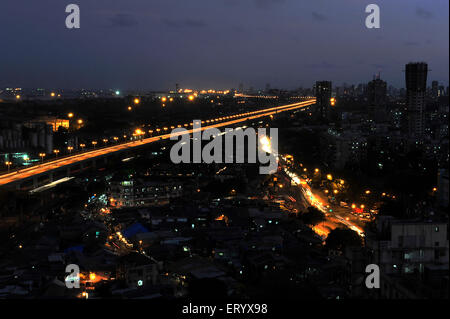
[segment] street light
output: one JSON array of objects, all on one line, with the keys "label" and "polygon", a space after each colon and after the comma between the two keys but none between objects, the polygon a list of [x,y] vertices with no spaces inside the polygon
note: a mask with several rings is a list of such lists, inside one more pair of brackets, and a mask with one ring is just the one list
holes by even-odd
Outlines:
[{"label": "street light", "polygon": [[71,112],[69,114],[68,112],[68,117],[71,118],[75,115]]},{"label": "street light", "polygon": [[58,157],[58,153],[61,152],[57,149],[53,150],[54,154],[55,152],[56,158]]},{"label": "street light", "polygon": [[97,141],[93,141],[91,142],[95,150],[95,148],[96,144],[97,146]]},{"label": "street light", "polygon": [[69,152],[70,155],[72,153],[70,152],[74,149],[73,148],[72,146],[68,146],[67,148]]},{"label": "street light", "polygon": [[108,139],[103,139],[104,145],[105,143],[105,146],[108,141]]},{"label": "street light", "polygon": [[116,143],[117,142],[119,138],[117,137],[113,137],[113,139]]},{"label": "street light", "polygon": [[41,160],[43,163],[43,160],[46,155],[45,153],[39,153],[40,158],[41,156]]},{"label": "street light", "polygon": [[140,99],[139,98],[135,98],[134,100],[134,104],[136,104],[136,105],[140,103]]},{"label": "street light", "polygon": [[10,170],[10,166],[12,165],[12,162],[11,161],[7,161],[6,160],[5,165],[7,165],[8,169],[8,174]]},{"label": "street light", "polygon": [[82,152],[83,150],[86,145],[84,144],[80,144],[81,149],[82,147]]},{"label": "street light", "polygon": [[327,178],[328,180],[332,180],[333,178],[331,174],[327,174]]}]

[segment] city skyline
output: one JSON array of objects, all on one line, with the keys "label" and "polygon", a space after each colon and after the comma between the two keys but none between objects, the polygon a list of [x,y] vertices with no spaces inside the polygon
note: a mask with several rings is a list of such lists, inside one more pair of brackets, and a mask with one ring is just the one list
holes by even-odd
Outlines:
[{"label": "city skyline", "polygon": [[302,3],[286,0],[232,1],[183,3],[172,1],[157,1],[150,3],[135,1],[130,5],[98,1],[94,4],[84,1],[78,1],[81,11],[81,29],[69,30],[64,26],[66,4],[50,0],[18,7],[17,2],[6,1],[0,13],[1,27],[9,31],[4,36],[3,42],[10,45],[0,53],[2,72],[0,86],[78,88],[111,88],[157,90],[171,88],[178,82],[183,87],[213,87],[230,88],[242,83],[247,87],[263,88],[269,82],[272,87],[292,89],[311,86],[318,80],[329,80],[336,84],[369,82],[378,71],[389,86],[404,87],[404,64],[425,61],[430,67],[429,82],[436,80],[448,87],[448,2],[402,1],[394,3],[380,0],[381,29],[367,29],[364,25],[366,4],[352,1],[330,4],[325,9],[322,3]]}]

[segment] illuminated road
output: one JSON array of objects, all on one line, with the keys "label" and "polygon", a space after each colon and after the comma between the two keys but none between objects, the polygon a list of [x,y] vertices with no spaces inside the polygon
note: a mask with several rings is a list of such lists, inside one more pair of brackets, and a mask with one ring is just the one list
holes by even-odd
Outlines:
[{"label": "illuminated road", "polygon": [[[159,140],[170,139],[171,133],[145,138],[140,139],[142,140],[128,142],[85,152],[46,162],[13,172],[0,175],[0,186],[15,182],[57,169],[69,165],[75,164],[84,161],[93,159],[108,154],[129,149],[151,143]],[[269,108],[261,110],[226,116],[210,120],[202,121],[202,124],[207,123],[207,126],[203,126],[195,131],[203,131],[210,128],[216,127],[223,127],[228,125],[232,125],[250,120],[268,116],[282,112],[295,110],[315,104],[315,99],[311,99],[306,101],[292,104]],[[192,133],[194,129],[188,129],[187,131],[175,134],[175,136]]]},{"label": "illuminated road", "polygon": [[320,224],[315,226],[315,231],[320,235],[324,237],[328,235],[330,229],[336,228],[336,224],[342,224],[356,232],[362,237],[364,237],[364,232],[361,226],[362,223],[358,223],[350,220],[351,215],[350,210],[334,206],[332,211],[329,210],[330,205],[326,198],[322,198],[317,193],[316,195],[304,179],[300,177],[295,173],[291,171],[284,166],[284,171],[290,178],[293,184],[300,187],[303,197],[308,203],[310,205],[316,208],[325,214],[326,218],[326,225]]}]

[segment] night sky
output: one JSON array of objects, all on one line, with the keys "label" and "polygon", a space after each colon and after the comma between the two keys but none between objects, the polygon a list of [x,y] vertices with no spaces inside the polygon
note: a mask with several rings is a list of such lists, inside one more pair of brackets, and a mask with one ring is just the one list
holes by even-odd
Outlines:
[{"label": "night sky", "polygon": [[[434,79],[448,85],[449,69],[449,0],[307,0],[65,0],[0,0],[0,86],[62,88],[170,89],[178,82],[181,87],[200,88],[237,88],[241,82],[247,87],[264,88],[267,82],[273,87],[291,89],[311,86],[317,80],[331,80],[336,85],[368,82],[378,70],[389,85],[404,87],[404,65],[411,61],[426,61],[431,69],[428,84]],[[65,28],[65,6],[71,3],[79,4],[81,11],[81,29],[71,30]],[[381,11],[381,29],[366,29],[364,22],[366,17],[365,6],[371,3],[379,4]]]}]

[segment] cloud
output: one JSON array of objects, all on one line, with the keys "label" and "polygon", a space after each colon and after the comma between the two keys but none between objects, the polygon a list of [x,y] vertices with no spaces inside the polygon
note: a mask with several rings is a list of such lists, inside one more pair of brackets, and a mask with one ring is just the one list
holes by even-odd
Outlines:
[{"label": "cloud", "polygon": [[332,69],[337,68],[337,65],[328,63],[329,62],[324,62],[317,64],[311,64],[307,65],[307,67],[315,69]]},{"label": "cloud", "polygon": [[412,41],[407,41],[403,43],[405,46],[418,46],[419,44],[418,42]]},{"label": "cloud", "polygon": [[139,24],[135,17],[129,14],[116,14],[116,15],[110,18],[109,20],[111,24],[112,27],[131,27]]},{"label": "cloud", "polygon": [[255,1],[255,5],[259,8],[266,8],[272,5],[277,5],[286,3],[285,2],[285,0],[253,0]]},{"label": "cloud", "polygon": [[164,19],[163,22],[166,25],[173,28],[182,28],[186,27],[199,28],[206,27],[207,25],[206,21],[195,19],[173,20],[167,19]]},{"label": "cloud", "polygon": [[314,20],[320,21],[324,21],[327,20],[327,17],[321,14],[316,12],[312,12],[312,16]]},{"label": "cloud", "polygon": [[416,16],[423,19],[430,19],[434,17],[433,13],[425,9],[418,7],[416,10]]}]

